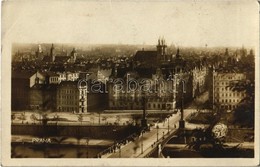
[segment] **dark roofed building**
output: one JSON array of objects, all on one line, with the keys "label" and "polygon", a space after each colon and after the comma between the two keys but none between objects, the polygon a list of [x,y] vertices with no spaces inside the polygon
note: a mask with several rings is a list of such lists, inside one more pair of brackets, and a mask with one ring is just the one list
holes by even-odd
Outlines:
[{"label": "dark roofed building", "polygon": [[135,63],[135,67],[143,67],[147,68],[156,67],[157,65],[157,55],[158,57],[157,51],[137,51],[133,59],[133,60]]},{"label": "dark roofed building", "polygon": [[45,78],[41,73],[37,72],[17,71],[12,71],[11,90],[11,109],[14,110],[21,110],[28,109],[29,107],[29,92],[30,88],[37,84],[44,84],[45,82]]},{"label": "dark roofed building", "polygon": [[158,40],[158,43],[156,47],[158,49],[154,50],[150,50],[146,51],[144,49],[140,51],[137,51],[133,58],[134,65],[135,67],[148,68],[156,68],[160,66],[161,64],[161,63],[165,62],[169,60],[169,55],[167,55],[167,46],[164,39],[163,38]]},{"label": "dark roofed building", "polygon": [[44,56],[42,60],[42,62],[47,63],[53,62],[52,61],[52,57],[50,56]]},{"label": "dark roofed building", "polygon": [[56,56],[55,59],[55,61],[53,62],[63,64],[65,63],[68,63],[70,59],[70,57],[66,56]]}]

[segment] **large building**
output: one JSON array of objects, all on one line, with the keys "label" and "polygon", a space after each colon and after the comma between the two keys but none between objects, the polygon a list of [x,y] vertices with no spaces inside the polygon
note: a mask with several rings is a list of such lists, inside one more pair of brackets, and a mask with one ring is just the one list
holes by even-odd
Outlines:
[{"label": "large building", "polygon": [[246,75],[244,73],[226,72],[213,72],[213,103],[214,107],[219,107],[222,109],[227,110],[231,110],[235,109],[241,100],[246,96],[245,92],[241,92],[233,91],[231,87],[230,88],[230,83],[233,82],[241,80],[246,79]]},{"label": "large building", "polygon": [[34,86],[30,88],[29,95],[29,105],[31,110],[46,110],[55,111],[56,103],[56,95],[57,85],[55,84],[35,84]]},{"label": "large building", "polygon": [[12,87],[11,92],[11,101],[12,101],[11,105],[11,109],[14,110],[22,110],[29,109],[30,107],[30,88],[31,88],[36,84],[44,84],[45,82],[45,76],[38,72],[34,72],[16,71],[12,71],[12,79],[11,83]]},{"label": "large building", "polygon": [[64,112],[83,113],[87,113],[87,86],[85,85],[80,84],[76,81],[64,81],[60,83],[57,89],[57,106],[56,110],[60,112]]},{"label": "large building", "polygon": [[66,52],[62,51],[61,53],[56,53],[55,49],[54,44],[52,44],[50,50],[50,55],[47,55],[43,57],[42,62],[46,63],[47,64],[72,64],[76,62],[77,58],[77,52],[75,48],[74,47],[69,56],[68,56]]},{"label": "large building", "polygon": [[196,66],[192,71],[192,80],[193,78],[192,85],[192,97],[194,98],[198,96],[202,93],[206,91],[206,78],[208,75],[208,70],[206,66],[200,65],[198,66]]},{"label": "large building", "polygon": [[137,51],[133,58],[134,66],[134,68],[139,68],[137,67],[146,68],[155,68],[160,67],[161,63],[166,61],[171,60],[171,55],[167,54],[167,46],[165,40],[166,39],[159,39],[156,48],[158,49],[154,50],[145,50]]},{"label": "large building", "polygon": [[144,97],[146,100],[146,106],[145,106],[147,110],[171,110],[175,108],[176,102],[176,97],[175,99],[176,91],[176,84],[175,80],[167,80],[166,76],[162,72],[158,67],[155,74],[152,74],[151,78],[147,78],[141,77],[141,74],[139,74],[135,71],[130,71],[126,73],[124,77],[120,79],[118,78],[114,78],[114,82],[109,84],[108,88],[109,100],[109,109],[114,110],[122,109],[125,110],[139,110],[143,109],[143,105],[142,100]]},{"label": "large building", "polygon": [[[176,54],[167,53],[167,46],[164,39],[158,39],[157,50],[151,50],[147,51],[145,50],[137,51],[129,68],[117,68],[116,66],[112,72],[111,80],[121,79],[122,83],[109,83],[109,109],[115,110],[120,109],[130,110],[141,109],[143,108],[142,97],[147,98],[146,109],[151,110],[163,110],[168,109],[172,110],[176,107],[180,107],[182,98],[184,99],[184,104],[191,102],[195,97],[206,91],[206,83],[207,69],[206,65],[201,63],[201,61],[193,66],[189,66],[187,62],[180,53],[180,49],[178,47]],[[133,85],[135,87],[135,91],[127,92],[127,88],[131,86],[128,84],[131,80],[139,82],[144,80],[152,86],[152,91],[148,93],[140,90],[141,85],[137,84],[137,86]],[[118,87],[122,87],[121,91],[114,91]]]}]

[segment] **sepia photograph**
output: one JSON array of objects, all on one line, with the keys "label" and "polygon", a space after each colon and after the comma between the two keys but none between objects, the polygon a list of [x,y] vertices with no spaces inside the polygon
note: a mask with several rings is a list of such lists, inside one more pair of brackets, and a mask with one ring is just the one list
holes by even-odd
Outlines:
[{"label": "sepia photograph", "polygon": [[163,0],[139,1],[91,1],[74,0],[35,1],[29,0],[13,1],[2,1],[2,67],[1,71],[2,131],[1,145],[2,166],[36,166],[66,166],[70,165],[81,166],[111,165],[116,166],[172,166],[179,165],[236,166],[259,165],[259,72],[259,5],[257,1],[236,0],[206,1],[202,0],[174,1]]}]

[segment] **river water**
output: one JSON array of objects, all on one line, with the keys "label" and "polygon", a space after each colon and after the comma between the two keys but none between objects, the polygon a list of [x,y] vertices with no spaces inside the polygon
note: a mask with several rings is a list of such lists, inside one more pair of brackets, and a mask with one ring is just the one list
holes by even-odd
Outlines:
[{"label": "river water", "polygon": [[93,146],[85,147],[87,146],[67,145],[55,145],[45,144],[19,143],[12,143],[12,158],[92,158],[96,157],[98,153],[99,153],[110,146]]}]

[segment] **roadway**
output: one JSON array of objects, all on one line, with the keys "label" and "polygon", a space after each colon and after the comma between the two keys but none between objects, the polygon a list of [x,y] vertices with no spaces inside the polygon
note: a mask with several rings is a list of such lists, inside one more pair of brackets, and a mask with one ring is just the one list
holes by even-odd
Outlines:
[{"label": "roadway", "polygon": [[[164,136],[162,135],[167,135],[168,131],[168,121],[164,121],[166,122],[158,123],[156,125],[150,128],[150,131],[148,131],[139,136],[134,142],[130,142],[125,145],[121,146],[121,148],[116,150],[116,151],[117,152],[108,154],[102,155],[102,158],[129,158],[142,157],[142,143],[143,145],[143,152],[146,152],[147,149],[151,149],[153,144],[154,145],[157,141],[157,134],[158,136],[158,140],[159,140]],[[169,119],[169,129],[170,133],[172,133],[178,129],[178,125],[180,118],[180,114],[179,112],[177,113],[172,115]],[[185,109],[184,112],[184,120],[191,112],[195,112],[195,110],[194,109]],[[156,127],[158,125],[158,130]]]}]

